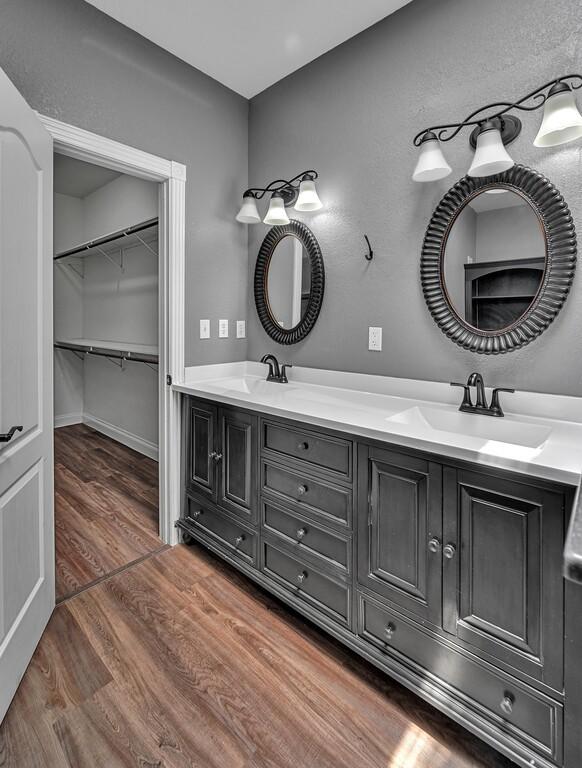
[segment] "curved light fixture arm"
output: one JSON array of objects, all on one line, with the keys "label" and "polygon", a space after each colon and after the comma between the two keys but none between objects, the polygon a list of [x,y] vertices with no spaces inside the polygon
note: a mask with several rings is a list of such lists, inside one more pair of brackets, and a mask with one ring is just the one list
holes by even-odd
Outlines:
[{"label": "curved light fixture arm", "polygon": [[251,196],[258,200],[262,199],[267,193],[272,193],[286,189],[294,191],[299,187],[299,183],[306,177],[312,180],[318,179],[318,173],[314,170],[307,170],[298,174],[290,180],[279,179],[271,182],[268,186],[263,188],[259,187],[248,188],[244,193],[244,196]]},{"label": "curved light fixture arm", "polygon": [[[559,83],[566,83],[571,89],[576,90],[582,88],[582,74],[571,74],[552,80],[534,90],[515,102],[495,102],[484,106],[476,110],[466,117],[462,122],[438,125],[422,129],[414,138],[413,143],[417,148],[421,145],[423,137],[429,132],[435,133],[440,141],[445,142],[453,139],[465,126],[478,126],[486,120],[493,120],[501,117],[514,108],[523,111],[533,111],[543,107],[548,97],[546,91],[553,86]],[[491,109],[497,109],[493,113],[475,119],[478,114]],[[527,104],[531,99],[536,101],[532,104]]]}]

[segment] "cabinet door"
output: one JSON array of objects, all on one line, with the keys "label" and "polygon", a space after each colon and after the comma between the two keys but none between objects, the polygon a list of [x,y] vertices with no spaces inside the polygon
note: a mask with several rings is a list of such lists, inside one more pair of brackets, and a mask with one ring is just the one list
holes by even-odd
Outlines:
[{"label": "cabinet door", "polygon": [[359,583],[437,626],[441,619],[442,567],[440,555],[442,522],[442,469],[440,465],[407,455],[359,444],[358,453],[358,577]]},{"label": "cabinet door", "polygon": [[256,494],[257,482],[257,418],[249,414],[229,409],[219,409],[220,433],[220,462],[219,505],[233,513],[255,521],[257,514]]},{"label": "cabinet door", "polygon": [[217,462],[215,458],[218,453],[216,435],[217,411],[216,407],[191,399],[187,406],[187,486],[192,491],[202,493],[216,502],[217,490],[216,478],[217,474]]},{"label": "cabinet door", "polygon": [[444,558],[444,628],[469,645],[535,677],[558,689],[562,689],[564,584],[561,571],[564,534],[564,498],[561,494],[489,475],[445,469]]}]

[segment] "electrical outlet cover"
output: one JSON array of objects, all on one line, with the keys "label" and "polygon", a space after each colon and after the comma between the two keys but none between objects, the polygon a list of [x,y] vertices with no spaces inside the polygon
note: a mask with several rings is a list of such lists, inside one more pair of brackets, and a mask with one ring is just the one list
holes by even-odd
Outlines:
[{"label": "electrical outlet cover", "polygon": [[209,319],[200,319],[200,339],[206,339],[210,338],[210,323]]},{"label": "electrical outlet cover", "polygon": [[228,319],[219,319],[219,332],[218,334],[219,338],[227,338],[229,334],[228,323]]},{"label": "electrical outlet cover", "polygon": [[369,327],[369,338],[368,349],[372,351],[382,351],[382,327]]},{"label": "electrical outlet cover", "polygon": [[237,338],[245,338],[246,336],[246,321],[244,320],[238,320],[236,323],[236,334]]}]

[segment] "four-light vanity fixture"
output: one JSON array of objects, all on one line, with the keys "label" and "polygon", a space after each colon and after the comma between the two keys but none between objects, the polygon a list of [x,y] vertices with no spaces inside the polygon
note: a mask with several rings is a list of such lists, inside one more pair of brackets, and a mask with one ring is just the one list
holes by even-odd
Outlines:
[{"label": "four-light vanity fixture", "polygon": [[272,226],[289,224],[290,220],[285,208],[295,203],[294,208],[298,211],[314,211],[323,207],[317,192],[314,180],[318,178],[317,172],[313,170],[304,171],[288,181],[279,179],[272,182],[266,187],[262,188],[258,187],[250,188],[244,192],[242,205],[235,219],[242,223],[253,224],[262,221],[255,203],[269,193],[271,194],[269,208],[263,220],[265,224]]},{"label": "four-light vanity fixture", "polygon": [[469,141],[475,152],[468,176],[483,177],[501,173],[513,167],[514,162],[504,147],[518,136],[521,130],[521,122],[516,116],[508,114],[511,110],[532,111],[544,107],[542,122],[534,142],[536,147],[550,147],[559,145],[582,137],[582,116],[577,107],[573,91],[582,87],[582,75],[571,74],[546,83],[515,102],[496,102],[477,109],[461,122],[433,126],[422,130],[414,137],[414,145],[420,148],[420,155],[412,177],[416,182],[428,182],[446,178],[452,170],[445,158],[441,148],[441,142],[451,141],[465,126],[474,126]]}]

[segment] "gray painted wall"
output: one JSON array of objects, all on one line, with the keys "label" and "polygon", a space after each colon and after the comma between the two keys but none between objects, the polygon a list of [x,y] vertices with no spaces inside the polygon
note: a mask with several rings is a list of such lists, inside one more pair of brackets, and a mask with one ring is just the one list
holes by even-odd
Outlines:
[{"label": "gray painted wall", "polygon": [[[439,183],[416,185],[410,178],[417,157],[411,138],[425,125],[460,119],[480,105],[505,98],[518,97],[553,77],[582,69],[582,17],[578,0],[438,0],[415,0],[410,5],[252,99],[250,112],[249,184],[260,184],[314,167],[322,174],[319,189],[326,208],[314,214],[295,215],[310,225],[321,244],[326,266],[326,292],[323,311],[310,337],[294,347],[278,347],[262,332],[249,294],[249,358],[257,359],[268,350],[295,364],[442,381],[460,380],[476,368],[484,373],[487,383],[558,393],[582,395],[582,274],[577,276],[569,300],[551,328],[525,349],[492,359],[466,352],[450,342],[438,329],[426,309],[419,282],[420,249],[427,221],[442,195],[469,167],[471,156],[466,134],[444,146],[454,174]],[[524,131],[510,149],[515,159],[546,174],[565,195],[582,236],[582,142],[542,151],[531,146],[542,114],[524,114]],[[367,326],[383,325],[383,352],[367,351]],[[267,227],[258,225],[249,228],[249,271]],[[370,264],[364,260],[364,232],[369,235],[377,256]]]},{"label": "gray painted wall", "polygon": [[186,196],[186,365],[245,359],[246,340],[216,338],[202,342],[198,338],[198,317],[244,319],[247,305],[247,234],[234,219],[242,190],[247,187],[247,151],[248,101],[182,62],[80,0],[0,0],[0,65],[35,110],[169,159],[185,163],[189,169]]}]

